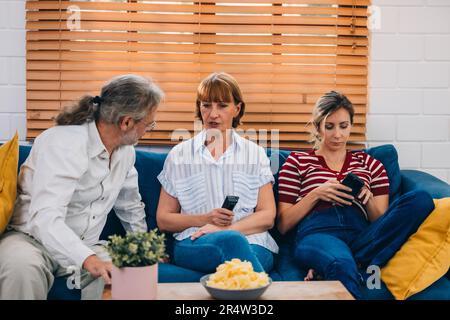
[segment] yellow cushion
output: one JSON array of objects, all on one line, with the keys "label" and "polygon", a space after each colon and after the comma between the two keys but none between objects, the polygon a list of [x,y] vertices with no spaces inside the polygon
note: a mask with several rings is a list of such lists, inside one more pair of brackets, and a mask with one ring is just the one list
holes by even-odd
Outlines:
[{"label": "yellow cushion", "polygon": [[442,198],[444,199],[434,200],[435,208],[419,228],[407,241],[382,270],[381,277],[394,297],[399,300],[403,300],[425,289],[448,272],[450,265],[450,198]]},{"label": "yellow cushion", "polygon": [[13,210],[16,198],[17,188],[17,170],[19,153],[18,138],[18,134],[16,133],[12,140],[0,146],[0,235],[4,232],[13,212]]}]

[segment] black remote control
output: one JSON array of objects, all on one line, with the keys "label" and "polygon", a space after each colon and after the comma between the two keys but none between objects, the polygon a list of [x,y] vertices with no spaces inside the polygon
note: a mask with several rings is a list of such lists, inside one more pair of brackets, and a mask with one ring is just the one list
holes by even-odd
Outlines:
[{"label": "black remote control", "polygon": [[239,199],[239,197],[237,196],[226,196],[226,197],[222,206],[222,208],[229,209],[227,210],[233,211],[233,210]]}]

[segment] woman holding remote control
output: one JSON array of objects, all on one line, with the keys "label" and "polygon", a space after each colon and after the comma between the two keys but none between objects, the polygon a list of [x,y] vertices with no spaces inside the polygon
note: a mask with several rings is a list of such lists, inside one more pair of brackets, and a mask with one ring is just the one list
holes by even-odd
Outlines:
[{"label": "woman holding remote control", "polygon": [[175,239],[173,263],[179,266],[206,273],[215,272],[218,265],[233,258],[250,261],[257,272],[270,271],[273,265],[273,253],[278,253],[278,246],[267,231],[274,225],[276,209],[272,188],[274,179],[270,167],[270,163],[263,148],[252,142],[239,136],[235,130],[244,114],[245,106],[239,86],[234,78],[224,73],[213,73],[203,80],[197,89],[196,114],[203,124],[204,130],[194,137],[175,146],[169,153],[163,169],[158,178],[162,185],[157,214],[158,227],[163,231],[173,232]]},{"label": "woman holding remote control", "polygon": [[[337,92],[331,91],[320,98],[314,108],[312,121],[314,148],[310,151],[291,153],[282,167],[279,176],[279,206],[278,229],[283,234],[296,227],[295,250],[294,255],[301,267],[310,269],[305,280],[311,280],[315,274],[327,280],[340,280],[356,299],[362,298],[360,288],[366,268],[371,265],[382,267],[399,250],[402,245],[418,228],[422,222],[435,207],[430,195],[423,191],[414,191],[403,195],[389,206],[389,180],[383,164],[363,151],[352,152],[346,149],[353,123],[354,109],[347,97]],[[364,186],[359,190],[354,190],[344,184],[355,186],[362,181]],[[352,184],[350,177],[345,179],[349,173],[354,174]]]}]

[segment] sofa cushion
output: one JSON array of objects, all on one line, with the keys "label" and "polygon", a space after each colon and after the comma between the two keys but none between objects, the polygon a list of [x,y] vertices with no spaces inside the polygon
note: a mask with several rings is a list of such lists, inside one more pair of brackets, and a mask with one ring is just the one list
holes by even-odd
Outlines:
[{"label": "sofa cushion", "polygon": [[368,154],[380,161],[384,166],[388,175],[390,184],[389,198],[391,204],[394,201],[400,196],[401,192],[401,174],[398,161],[398,155],[396,150],[393,145],[388,144],[385,145],[374,147],[365,150]]},{"label": "sofa cushion", "polygon": [[156,211],[158,204],[161,186],[157,178],[158,175],[162,170],[167,154],[163,153],[156,153],[140,150],[136,150],[136,161],[135,166],[139,174],[138,179],[140,193],[145,204],[145,209],[147,220],[148,229],[153,229],[157,227],[156,218]]},{"label": "sofa cushion", "polygon": [[4,232],[13,212],[17,190],[17,169],[19,151],[18,140],[18,134],[16,133],[14,137],[8,142],[0,146],[0,235]]},{"label": "sofa cushion", "polygon": [[400,249],[382,270],[382,279],[396,299],[405,299],[414,294],[421,291],[443,276],[448,272],[450,261],[450,198],[443,198],[445,199],[435,200],[435,208],[425,220],[418,229],[403,245]]},{"label": "sofa cushion", "polygon": [[402,178],[401,189],[401,195],[411,191],[416,190],[423,190],[429,193],[433,199],[438,199],[448,197],[450,197],[450,185],[447,183],[425,172],[420,171],[416,170],[401,170]]},{"label": "sofa cushion", "polygon": [[[283,150],[267,148],[266,153],[269,159],[270,159],[272,172],[274,176],[275,181],[273,187],[273,191],[275,199],[275,203],[278,203],[278,182],[279,170],[285,162],[289,155],[291,151],[287,150]],[[269,232],[277,243],[280,245],[283,243],[292,243],[295,235],[295,230],[291,230],[287,235],[282,236],[277,229],[275,225]]]},{"label": "sofa cushion", "polygon": [[274,176],[275,180],[273,187],[274,194],[276,203],[278,203],[278,182],[279,170],[285,162],[289,155],[291,151],[285,150],[280,150],[268,148],[267,150],[266,148],[266,153],[269,159],[270,159],[272,172]]}]

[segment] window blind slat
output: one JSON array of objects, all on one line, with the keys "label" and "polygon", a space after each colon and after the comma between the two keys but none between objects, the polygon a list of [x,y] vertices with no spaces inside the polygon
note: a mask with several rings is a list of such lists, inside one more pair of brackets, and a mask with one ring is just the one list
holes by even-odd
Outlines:
[{"label": "window blind slat", "polygon": [[[320,84],[340,84],[367,85],[367,78],[364,76],[340,76],[338,80],[334,75],[316,75],[312,77],[308,75],[300,74],[280,74],[274,77],[270,74],[262,73],[254,73],[250,74],[242,74],[236,75],[236,79],[241,83],[254,83],[256,82],[269,84],[272,83],[293,83]],[[66,80],[103,80],[105,81],[110,78],[124,73],[120,71],[93,71],[89,73],[78,71],[27,71],[27,79],[36,80],[46,77],[48,79],[59,80],[57,79]],[[163,81],[175,81],[179,80],[180,75],[192,82],[198,82],[209,74],[207,73],[191,73],[187,72],[183,73],[154,73],[150,74],[137,71],[133,71],[133,73],[149,76],[154,75],[153,78]]]},{"label": "window blind slat", "polygon": [[26,46],[27,50],[88,50],[111,51],[135,51],[164,52],[192,54],[205,53],[238,53],[242,54],[263,53],[307,54],[325,55],[340,54],[363,56],[367,56],[367,48],[360,48],[353,49],[350,47],[320,46],[316,46],[270,45],[259,45],[227,44],[177,44],[155,43],[117,42],[104,42],[82,41],[78,42],[64,41],[29,41]]},{"label": "window blind slat", "polygon": [[[336,71],[336,66],[324,65],[285,65],[249,64],[250,69],[244,68],[242,64],[228,64],[224,63],[220,64],[198,63],[160,63],[156,64],[151,62],[133,62],[132,67],[133,70],[153,72],[212,72],[220,69],[227,72],[240,73],[268,73],[275,72],[278,74],[324,74],[335,75],[336,73],[350,75],[367,75],[367,68],[363,66],[342,66]],[[130,62],[124,61],[63,61],[56,63],[53,61],[38,61],[30,60],[27,65],[27,70],[59,70],[63,71],[92,70],[93,68],[104,71],[123,70],[130,70]]]},{"label": "window blind slat", "polygon": [[89,41],[89,40],[118,41],[167,42],[184,42],[207,43],[254,43],[301,44],[314,45],[312,44],[328,45],[367,46],[369,41],[365,38],[339,37],[334,35],[314,36],[305,37],[303,36],[290,35],[289,37],[283,36],[255,35],[244,35],[234,34],[226,35],[204,34],[168,34],[146,33],[104,32],[99,32],[55,31],[29,31],[27,34],[27,40],[32,41],[55,40],[82,40]]},{"label": "window blind slat", "polygon": [[[316,7],[294,6],[271,6],[267,4],[264,6],[255,6],[243,5],[236,6],[222,5],[215,5],[214,1],[198,2],[182,2],[184,1],[164,3],[160,1],[156,4],[152,3],[127,2],[129,3],[107,2],[91,2],[69,1],[61,1],[61,7],[66,8],[72,5],[76,5],[83,11],[91,10],[114,11],[139,11],[162,12],[197,13],[222,13],[273,14],[299,14],[322,15],[332,15],[365,17],[367,14],[367,10],[363,8],[335,7]],[[26,8],[30,10],[37,10],[41,9],[52,10],[57,10],[60,6],[59,2],[55,1],[28,1]],[[231,2],[226,1],[228,5]],[[264,4],[261,0],[260,4]]]},{"label": "window blind slat", "polygon": [[[275,3],[278,4],[303,5],[307,4],[314,5],[329,5],[350,6],[354,5],[364,7],[371,5],[369,0],[311,0],[304,1],[294,0],[272,1],[274,0],[205,0],[203,1],[197,1],[194,3],[203,4],[219,4],[223,3],[230,4],[238,3],[239,5],[244,3],[247,4],[255,4],[270,5]],[[83,4],[83,1],[52,1],[28,0],[27,9],[35,9],[55,4],[60,2],[62,7],[67,7],[68,4]],[[123,11],[127,8],[134,8],[134,6],[144,5],[146,4],[139,1],[133,3],[129,2],[117,3],[112,3],[106,4],[104,8],[103,5],[107,1],[93,1],[91,5],[99,9],[110,8],[115,5],[120,7]],[[192,1],[181,0],[177,1],[171,0],[155,0],[156,3],[192,3]],[[147,0],[147,3],[152,2]]]},{"label": "window blind slat", "polygon": [[115,52],[95,52],[85,51],[81,52],[61,51],[29,51],[27,53],[27,60],[55,60],[59,61],[70,60],[78,61],[83,60],[95,61],[99,60],[103,61],[112,60],[131,61],[129,62],[142,61],[159,63],[164,62],[187,62],[210,63],[218,63],[226,61],[226,63],[250,63],[283,64],[299,64],[322,65],[334,65],[338,71],[340,67],[355,66],[364,66],[368,64],[367,57],[359,56],[338,56],[332,55],[328,56],[300,55],[257,55],[229,54],[225,55],[217,54],[178,54],[156,53]]},{"label": "window blind slat", "polygon": [[[87,92],[91,91],[98,92],[100,89],[104,81],[62,81],[43,81],[29,80],[27,83],[28,88],[33,90],[64,91],[72,91]],[[308,85],[301,84],[291,84],[271,84],[271,88],[273,92],[282,93],[298,93],[304,94],[316,92],[317,93],[322,93],[330,89],[330,87],[322,84],[316,85],[312,84]],[[159,84],[164,86],[169,92],[185,92],[192,93],[197,89],[198,83],[163,82],[159,82]],[[343,86],[337,85],[332,88],[343,92],[343,90],[350,95],[354,94],[367,95],[367,88],[364,86]],[[243,92],[248,93],[263,93],[267,92],[267,86],[264,84],[255,84],[249,83],[240,85]]]},{"label": "window blind slat", "polygon": [[[209,23],[230,25],[241,24],[288,25],[297,25],[350,26],[352,20],[347,17],[337,17],[326,18],[319,16],[288,16],[284,15],[280,16],[252,16],[251,18],[247,15],[228,15],[176,14],[131,13],[123,12],[82,12],[81,17],[81,23],[88,21],[105,21],[132,22],[173,23]],[[71,12],[62,11],[50,12],[45,11],[41,12],[27,12],[26,17],[28,21],[47,20],[68,20],[72,14]],[[367,20],[364,18],[357,18],[352,21],[357,26],[366,26]]]},{"label": "window blind slat", "polygon": [[[251,33],[264,34],[270,33],[275,34],[311,34],[315,35],[319,34],[334,35],[357,36],[368,36],[368,29],[364,27],[360,27],[353,30],[349,27],[333,26],[307,26],[299,25],[295,26],[283,25],[236,25],[210,24],[202,25],[200,31],[198,23],[185,24],[177,23],[146,23],[128,22],[125,24],[122,22],[111,22],[83,21],[83,30],[90,31],[106,30],[127,32],[125,31],[155,32],[184,32],[207,33],[232,33],[247,34]],[[68,30],[67,24],[57,21],[28,21],[25,27],[29,30],[60,30]]]}]

